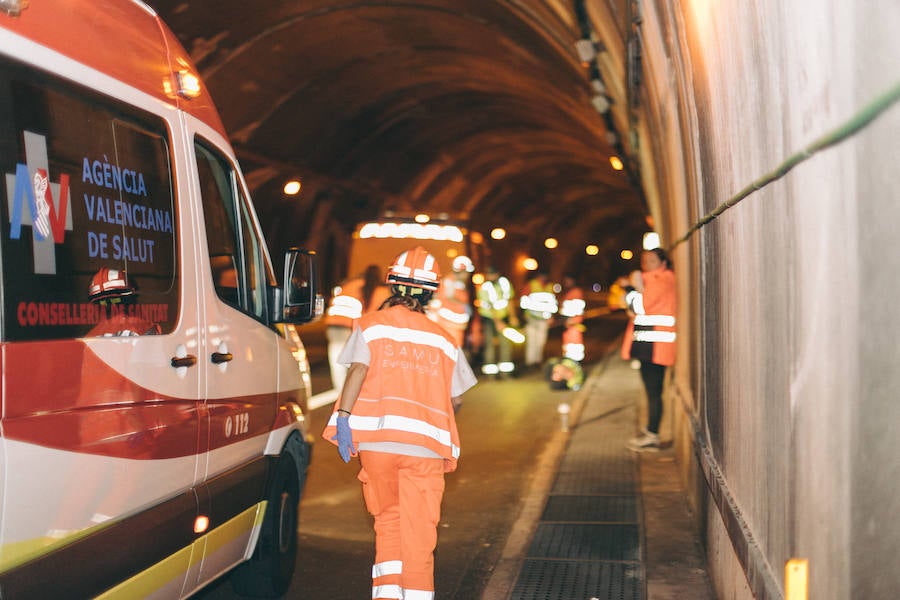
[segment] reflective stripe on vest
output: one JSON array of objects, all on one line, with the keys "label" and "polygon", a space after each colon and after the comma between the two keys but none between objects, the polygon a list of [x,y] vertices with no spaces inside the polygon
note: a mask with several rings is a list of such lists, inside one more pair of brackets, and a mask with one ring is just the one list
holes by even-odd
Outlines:
[{"label": "reflective stripe on vest", "polygon": [[[460,455],[460,448],[452,442],[450,431],[435,426],[424,421],[398,415],[364,416],[354,414],[349,417],[349,423],[352,430],[373,432],[387,430],[402,432],[425,436],[436,441],[449,451],[449,455],[458,459]],[[333,413],[328,424],[336,426],[337,418],[337,413]],[[366,399],[360,398],[358,402],[364,402]]]},{"label": "reflective stripe on vest", "polygon": [[407,342],[429,346],[439,350],[454,362],[457,361],[458,353],[457,348],[448,340],[439,334],[383,324],[376,324],[363,330],[363,338],[367,344],[374,340],[385,339],[400,342]]},{"label": "reflective stripe on vest", "polygon": [[634,324],[637,326],[656,326],[675,327],[675,317],[670,315],[647,315],[639,314],[634,317]]},{"label": "reflective stripe on vest", "polygon": [[550,292],[544,292],[536,291],[522,297],[520,301],[521,308],[532,312],[545,319],[549,319],[551,315],[557,312],[557,301],[555,295]]},{"label": "reflective stripe on vest", "polygon": [[333,298],[332,303],[327,312],[328,316],[334,316],[345,317],[351,319],[357,319],[361,317],[363,308],[362,302],[358,299],[351,296],[343,295],[338,295]]},{"label": "reflective stripe on vest", "polygon": [[372,579],[388,575],[396,575],[402,573],[402,561],[398,560],[393,560],[374,564],[372,570]]},{"label": "reflective stripe on vest", "polygon": [[673,343],[676,338],[675,332],[671,331],[639,330],[636,329],[633,334],[633,340],[637,342],[656,342]]},{"label": "reflective stripe on vest", "polygon": [[584,312],[586,304],[584,300],[582,299],[573,298],[564,300],[559,312],[562,316],[569,317],[581,316]]}]

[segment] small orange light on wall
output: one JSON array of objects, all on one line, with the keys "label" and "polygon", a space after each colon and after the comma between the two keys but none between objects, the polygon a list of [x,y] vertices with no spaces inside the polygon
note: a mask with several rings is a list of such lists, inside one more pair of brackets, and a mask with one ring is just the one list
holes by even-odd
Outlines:
[{"label": "small orange light on wall", "polygon": [[591,244],[587,246],[586,245],[585,252],[587,255],[594,256],[598,254],[599,250],[598,246],[594,245],[595,244]]},{"label": "small orange light on wall", "polygon": [[622,160],[617,156],[612,156],[608,159],[613,169],[619,171],[623,170],[624,166]]},{"label": "small orange light on wall", "polygon": [[625,260],[629,260],[633,258],[633,253],[631,250],[625,249],[627,250],[622,250],[620,254],[620,257]]},{"label": "small orange light on wall", "polygon": [[491,232],[491,238],[495,240],[500,240],[506,238],[506,233],[505,229],[501,228],[494,228]]},{"label": "small orange light on wall", "polygon": [[522,266],[529,271],[533,271],[537,270],[538,266],[538,261],[535,259],[530,257],[526,258],[522,261]]},{"label": "small orange light on wall", "polygon": [[287,182],[284,186],[283,190],[286,195],[295,195],[299,193],[302,188],[302,183],[298,180],[292,180]]},{"label": "small orange light on wall", "polygon": [[557,238],[549,237],[545,239],[544,243],[545,247],[549,249],[553,249],[558,247],[558,242]]}]

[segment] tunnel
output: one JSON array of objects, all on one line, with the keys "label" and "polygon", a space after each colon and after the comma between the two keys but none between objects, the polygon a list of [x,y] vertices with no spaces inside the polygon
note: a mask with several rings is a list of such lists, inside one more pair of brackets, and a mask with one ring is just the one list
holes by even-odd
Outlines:
[{"label": "tunnel", "polygon": [[[320,253],[326,288],[347,276],[351,240],[358,222],[419,215],[460,223],[483,241],[480,255],[522,279],[521,259],[534,257],[555,276],[574,271],[603,287],[636,267],[644,234],[655,231],[673,258],[678,284],[678,359],[666,377],[664,432],[674,440],[679,467],[719,598],[785,598],[785,564],[794,557],[809,561],[811,598],[891,598],[900,591],[900,573],[893,568],[900,545],[900,434],[898,322],[895,308],[900,254],[891,249],[898,219],[900,132],[900,12],[895,2],[812,2],[673,0],[315,0],[284,2],[153,0],[149,3],[177,34],[207,83],[239,158],[272,254],[297,244]],[[284,192],[291,179],[302,183],[298,195]],[[488,234],[501,226],[508,235],[497,241]],[[552,251],[544,245],[548,236],[560,242]]]}]

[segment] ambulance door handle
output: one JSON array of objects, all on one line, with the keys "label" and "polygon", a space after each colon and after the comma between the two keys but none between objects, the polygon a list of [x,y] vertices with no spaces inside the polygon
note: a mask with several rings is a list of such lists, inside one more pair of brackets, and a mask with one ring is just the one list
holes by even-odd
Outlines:
[{"label": "ambulance door handle", "polygon": [[197,362],[196,356],[191,355],[187,355],[182,357],[175,357],[171,358],[171,366],[175,368],[184,367],[189,367],[194,366]]},{"label": "ambulance door handle", "polygon": [[212,363],[216,364],[220,364],[232,361],[233,359],[233,354],[226,352],[214,352],[211,356]]}]

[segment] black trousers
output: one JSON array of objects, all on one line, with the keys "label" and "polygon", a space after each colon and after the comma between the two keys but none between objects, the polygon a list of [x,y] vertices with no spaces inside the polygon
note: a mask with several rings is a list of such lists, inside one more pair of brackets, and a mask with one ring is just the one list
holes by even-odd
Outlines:
[{"label": "black trousers", "polygon": [[648,415],[647,430],[652,433],[658,434],[663,409],[662,398],[663,387],[666,368],[665,366],[652,363],[648,361],[641,361],[640,372],[648,402]]}]

